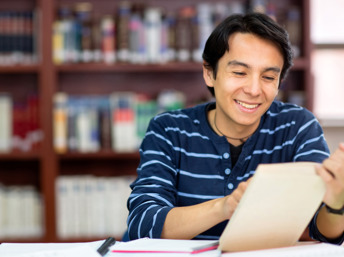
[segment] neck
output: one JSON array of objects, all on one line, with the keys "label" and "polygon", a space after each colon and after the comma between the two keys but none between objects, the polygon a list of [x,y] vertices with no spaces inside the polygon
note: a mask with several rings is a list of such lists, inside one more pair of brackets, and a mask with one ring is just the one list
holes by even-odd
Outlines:
[{"label": "neck", "polygon": [[214,113],[213,123],[215,131],[220,135],[226,137],[226,138],[231,144],[235,145],[239,145],[245,142],[254,132],[254,130],[252,133],[248,132],[246,133],[244,132],[240,133],[242,132],[237,133],[242,135],[244,136],[237,136],[237,137],[229,135],[229,132],[228,134],[218,127],[216,114],[216,110],[215,108]]}]

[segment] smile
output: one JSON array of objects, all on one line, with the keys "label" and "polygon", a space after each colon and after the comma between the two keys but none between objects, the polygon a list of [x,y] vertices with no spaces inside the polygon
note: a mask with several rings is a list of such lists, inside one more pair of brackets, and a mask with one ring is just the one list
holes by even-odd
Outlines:
[{"label": "smile", "polygon": [[254,109],[258,107],[260,105],[258,104],[249,104],[242,102],[241,102],[237,100],[235,100],[237,103],[244,107],[248,109]]}]

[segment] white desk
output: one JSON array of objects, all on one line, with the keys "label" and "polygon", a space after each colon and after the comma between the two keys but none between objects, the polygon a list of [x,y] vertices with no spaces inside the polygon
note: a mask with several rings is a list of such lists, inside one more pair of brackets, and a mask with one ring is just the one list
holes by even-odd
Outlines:
[{"label": "white desk", "polygon": [[[149,257],[180,257],[184,256],[201,257],[216,257],[220,256],[237,257],[315,257],[313,256],[322,257],[344,257],[344,247],[321,243],[304,243],[297,246],[284,248],[255,251],[228,253],[222,253],[216,250],[209,251],[197,254],[177,253],[151,253],[147,254],[137,253],[114,253],[110,252],[105,255],[105,257],[140,257],[144,256]],[[96,251],[103,241],[94,241],[96,242],[82,243],[38,243],[34,244],[28,243],[4,243],[0,245],[0,256],[3,257],[80,257],[98,257],[100,256]]]}]

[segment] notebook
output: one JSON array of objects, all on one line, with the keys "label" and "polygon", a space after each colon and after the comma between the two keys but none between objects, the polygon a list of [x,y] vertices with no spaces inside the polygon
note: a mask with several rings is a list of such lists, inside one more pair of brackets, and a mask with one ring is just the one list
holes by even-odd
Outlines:
[{"label": "notebook", "polygon": [[159,253],[172,254],[194,254],[217,249],[218,245],[218,240],[192,240],[162,239],[142,238],[127,242],[123,242],[117,243],[109,249],[112,253],[116,253],[149,254]]}]

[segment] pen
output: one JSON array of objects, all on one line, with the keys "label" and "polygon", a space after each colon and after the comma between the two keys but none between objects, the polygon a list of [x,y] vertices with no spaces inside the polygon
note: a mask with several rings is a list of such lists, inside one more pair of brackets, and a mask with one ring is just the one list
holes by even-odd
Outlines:
[{"label": "pen", "polygon": [[98,253],[102,256],[103,256],[109,251],[109,247],[115,244],[116,240],[112,237],[108,237],[103,243],[97,250]]}]

